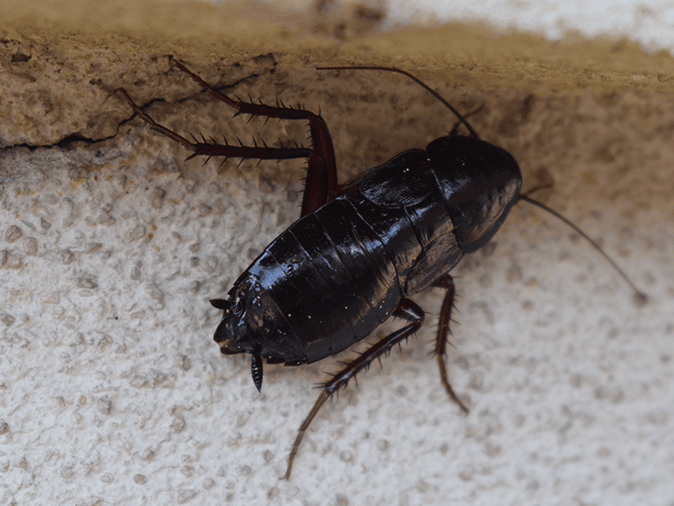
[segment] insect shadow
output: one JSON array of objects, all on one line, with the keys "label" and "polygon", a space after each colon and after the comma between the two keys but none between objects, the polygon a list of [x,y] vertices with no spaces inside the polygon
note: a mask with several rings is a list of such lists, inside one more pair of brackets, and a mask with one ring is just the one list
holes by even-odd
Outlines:
[{"label": "insect shadow", "polygon": [[[156,122],[136,104],[124,89],[119,89],[135,112],[155,130],[192,151],[187,160],[198,156],[227,158],[280,159],[307,158],[308,167],[300,219],[277,237],[236,281],[225,299],[213,299],[210,304],[224,312],[214,337],[223,354],[249,353],[252,357],[251,372],[255,386],[260,391],[263,379],[263,358],[267,363],[294,366],[312,363],[338,353],[365,338],[393,315],[406,321],[406,325],[375,343],[321,385],[320,395],[300,427],[287,460],[287,469],[283,478],[288,479],[303,436],[324,403],[357,374],[421,328],[426,314],[410,297],[433,286],[446,290],[440,313],[434,351],[444,389],[465,414],[469,410],[450,386],[445,363],[447,340],[456,290],[450,271],[463,256],[485,246],[501,226],[516,201],[526,201],[559,218],[590,243],[630,285],[637,299],[645,303],[646,297],[606,253],[585,233],[557,212],[521,193],[522,179],[519,165],[506,150],[481,140],[466,118],[430,87],[408,72],[395,68],[365,66],[353,67],[318,67],[323,71],[372,70],[398,73],[410,78],[446,106],[459,119],[448,134],[430,142],[425,149],[409,149],[343,185],[338,183],[335,154],[325,119],[305,109],[235,100],[209,85],[180,62],[175,64],[213,97],[236,109],[238,114],[309,122],[312,147],[279,147],[220,144],[213,140],[191,141]],[[468,130],[468,136],[457,133],[461,124]]]}]

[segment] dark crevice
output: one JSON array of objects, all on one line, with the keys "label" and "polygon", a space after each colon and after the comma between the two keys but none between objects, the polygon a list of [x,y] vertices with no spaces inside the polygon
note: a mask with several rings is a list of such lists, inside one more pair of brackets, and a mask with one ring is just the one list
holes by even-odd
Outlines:
[{"label": "dark crevice", "polygon": [[[98,138],[94,138],[88,137],[78,132],[75,132],[67,135],[57,142],[48,144],[39,144],[19,143],[6,146],[0,149],[0,153],[17,148],[25,148],[31,151],[42,149],[48,149],[56,147],[65,150],[74,148],[75,144],[82,143],[92,146],[116,138],[119,134],[120,128],[137,117],[135,112],[128,117],[118,122],[115,132],[109,136]],[[258,77],[261,75],[256,73],[242,78],[231,84],[217,86],[213,86],[213,88],[224,93],[224,92]],[[192,101],[199,96],[208,93],[205,89],[176,100],[171,103],[182,104]],[[139,106],[144,110],[156,103],[167,102],[165,98],[154,98]],[[226,104],[222,104],[226,107],[229,108]]]},{"label": "dark crevice", "polygon": [[48,149],[56,147],[63,149],[69,149],[74,147],[73,144],[82,142],[90,145],[94,145],[98,143],[113,139],[118,135],[120,127],[131,119],[121,121],[113,135],[96,139],[87,137],[78,132],[67,135],[57,142],[49,144],[39,144],[37,145],[25,143],[19,143],[6,146],[0,149],[0,153],[9,150],[17,148],[25,148],[31,151],[34,151],[40,149]]}]

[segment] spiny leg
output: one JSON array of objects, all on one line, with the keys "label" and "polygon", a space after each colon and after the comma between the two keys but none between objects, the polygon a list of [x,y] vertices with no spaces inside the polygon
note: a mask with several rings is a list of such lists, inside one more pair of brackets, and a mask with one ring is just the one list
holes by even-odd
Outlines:
[{"label": "spiny leg", "polygon": [[196,156],[195,144],[186,139],[175,132],[159,124],[139,107],[131,98],[124,88],[119,88],[116,90],[122,93],[133,110],[137,114],[147,123],[151,126],[151,128],[161,133],[172,140],[181,144],[186,148],[195,150],[195,154],[191,155],[191,157]]},{"label": "spiny leg", "polygon": [[337,373],[331,380],[324,384],[321,392],[313,407],[301,425],[288,458],[288,465],[283,479],[289,479],[295,457],[297,453],[304,434],[320,409],[333,393],[346,385],[348,381],[361,371],[366,368],[376,359],[389,352],[391,348],[419,330],[424,320],[424,311],[416,304],[408,299],[403,299],[394,312],[394,316],[402,318],[411,322],[410,324],[382,339],[347,365],[344,369]]},{"label": "spiny leg", "polygon": [[302,217],[312,212],[324,204],[337,189],[336,164],[334,150],[329,132],[325,121],[319,116],[309,111],[300,108],[296,109],[280,106],[271,106],[263,104],[248,103],[232,99],[207,83],[181,63],[176,61],[177,68],[186,73],[205,90],[214,97],[237,109],[236,115],[247,114],[284,119],[303,119],[309,122],[313,149],[308,161],[308,168],[301,214]]},{"label": "spiny leg", "polygon": [[157,122],[140,108],[123,88],[119,88],[134,111],[155,130],[194,152],[188,159],[203,155],[210,157],[215,156],[266,159],[281,159],[308,158],[308,170],[302,206],[301,216],[311,213],[326,202],[337,190],[336,162],[331,138],[325,120],[309,111],[280,106],[276,107],[263,104],[248,103],[232,99],[209,85],[180,62],[176,62],[176,66],[188,75],[211,95],[237,109],[237,115],[246,114],[291,120],[295,119],[308,120],[310,129],[313,148],[272,148],[265,146],[239,146],[209,142],[191,141]]},{"label": "spiny leg", "polygon": [[458,397],[449,383],[445,364],[446,356],[447,337],[449,332],[449,324],[451,320],[451,311],[454,306],[455,290],[455,285],[452,277],[448,273],[435,282],[432,286],[444,288],[447,290],[441,309],[436,341],[435,353],[440,372],[441,381],[448,393],[450,397],[461,409],[467,415],[469,410]]},{"label": "spiny leg", "polygon": [[315,152],[307,148],[272,148],[265,146],[223,145],[215,143],[201,142],[191,142],[177,133],[158,123],[138,106],[130,97],[124,88],[117,89],[123,94],[134,111],[147,123],[155,130],[175,141],[181,144],[185,147],[195,152],[186,159],[188,160],[201,155],[205,155],[209,157],[216,156],[266,159],[288,159],[309,157]]},{"label": "spiny leg", "polygon": [[322,206],[337,189],[336,163],[334,150],[328,128],[324,120],[319,116],[309,111],[300,108],[296,109],[280,106],[271,106],[264,104],[248,103],[232,99],[211,86],[190,70],[180,62],[176,61],[177,68],[186,73],[205,90],[214,97],[237,109],[236,115],[247,114],[284,119],[303,119],[309,122],[313,149],[308,157],[308,171],[305,186],[301,216],[308,214]]}]

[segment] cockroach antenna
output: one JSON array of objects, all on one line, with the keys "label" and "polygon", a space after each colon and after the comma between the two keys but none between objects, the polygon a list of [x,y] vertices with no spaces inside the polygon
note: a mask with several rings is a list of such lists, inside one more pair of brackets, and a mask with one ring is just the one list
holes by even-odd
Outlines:
[{"label": "cockroach antenna", "polygon": [[[571,228],[584,239],[597,251],[603,256],[606,261],[610,264],[632,289],[634,298],[637,303],[642,305],[648,302],[648,296],[637,288],[635,284],[608,254],[586,233],[571,221],[560,213],[554,210],[525,194],[520,193],[518,199],[529,203],[548,213],[561,221]],[[479,139],[478,135],[466,118],[438,93],[425,83],[415,76],[403,70],[392,67],[366,66],[334,66],[329,67],[317,67],[317,70],[374,70],[398,73],[403,75],[409,78],[429,92],[452,112],[468,130],[472,137]]]}]

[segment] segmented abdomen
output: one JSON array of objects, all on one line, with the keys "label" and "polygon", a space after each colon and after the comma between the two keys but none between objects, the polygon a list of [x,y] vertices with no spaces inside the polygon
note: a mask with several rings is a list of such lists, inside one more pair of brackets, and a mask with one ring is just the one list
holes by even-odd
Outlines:
[{"label": "segmented abdomen", "polygon": [[[302,218],[292,225],[269,246],[240,279],[253,276],[278,308],[278,327],[291,330],[303,345],[307,362],[313,362],[346,348],[368,335],[391,315],[402,297],[400,281],[394,264],[386,253],[386,248],[380,236],[361,214],[352,201],[339,198],[328,203],[315,212]],[[406,222],[404,210],[400,209],[396,221]],[[411,244],[420,248],[415,238]],[[414,238],[414,232],[410,230],[407,234]]]}]

